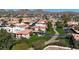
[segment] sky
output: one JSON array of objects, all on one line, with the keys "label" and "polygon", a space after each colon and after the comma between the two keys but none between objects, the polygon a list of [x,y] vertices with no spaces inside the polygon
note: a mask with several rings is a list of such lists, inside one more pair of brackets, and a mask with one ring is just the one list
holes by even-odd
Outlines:
[{"label": "sky", "polygon": [[63,12],[67,11],[74,12],[79,12],[79,9],[44,9],[44,10],[52,12]]}]

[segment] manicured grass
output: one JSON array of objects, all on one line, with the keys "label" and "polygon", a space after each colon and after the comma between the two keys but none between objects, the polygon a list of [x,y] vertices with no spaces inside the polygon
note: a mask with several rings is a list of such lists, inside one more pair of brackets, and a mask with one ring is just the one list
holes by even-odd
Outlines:
[{"label": "manicured grass", "polygon": [[59,33],[60,34],[65,34],[65,33],[63,29],[64,28],[56,28],[56,29]]},{"label": "manicured grass", "polygon": [[48,30],[47,29],[46,33],[51,34],[55,34],[54,30],[52,29]]}]

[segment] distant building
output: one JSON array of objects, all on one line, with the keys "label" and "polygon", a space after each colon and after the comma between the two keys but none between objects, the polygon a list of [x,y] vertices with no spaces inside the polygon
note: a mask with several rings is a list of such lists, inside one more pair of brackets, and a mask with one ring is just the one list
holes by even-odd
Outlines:
[{"label": "distant building", "polygon": [[29,24],[22,23],[21,23],[14,24],[15,27],[26,28],[30,27],[29,26]]},{"label": "distant building", "polygon": [[30,23],[32,21],[31,18],[21,18],[23,19],[22,22],[25,23]]},{"label": "distant building", "polygon": [[6,23],[11,24],[15,24],[19,23],[19,18],[10,18],[10,20]]}]

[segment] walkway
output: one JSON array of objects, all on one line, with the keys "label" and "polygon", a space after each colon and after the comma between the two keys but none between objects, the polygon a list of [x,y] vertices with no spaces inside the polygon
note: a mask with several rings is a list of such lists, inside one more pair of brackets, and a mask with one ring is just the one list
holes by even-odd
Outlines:
[{"label": "walkway", "polygon": [[[46,47],[42,50],[71,50],[71,49],[72,48],[66,47],[59,46],[51,45]],[[72,50],[76,50],[77,49],[72,49]]]},{"label": "walkway", "polygon": [[60,40],[55,40],[58,36],[59,35],[58,31],[54,28],[55,35],[56,34],[58,34],[54,37],[53,37],[49,40],[45,42],[45,45],[47,45],[53,42],[58,42]]}]

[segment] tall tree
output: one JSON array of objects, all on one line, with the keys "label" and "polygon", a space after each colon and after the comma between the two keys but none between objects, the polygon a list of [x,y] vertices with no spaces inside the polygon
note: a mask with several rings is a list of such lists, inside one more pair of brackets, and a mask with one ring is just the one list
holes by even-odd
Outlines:
[{"label": "tall tree", "polygon": [[58,28],[62,28],[63,26],[62,22],[61,21],[57,21],[56,24],[56,25]]},{"label": "tall tree", "polygon": [[21,17],[19,20],[19,23],[21,23],[23,19]]},{"label": "tall tree", "polygon": [[72,20],[71,19],[71,15],[67,14],[63,14],[65,15],[61,16],[61,19],[64,26],[66,26],[68,21]]},{"label": "tall tree", "polygon": [[50,21],[48,21],[47,26],[48,27],[47,30],[51,30],[52,29],[52,25]]},{"label": "tall tree", "polygon": [[0,32],[0,49],[9,49],[9,47],[13,44],[14,40],[11,35],[10,33],[9,33],[5,30],[1,29]]}]

